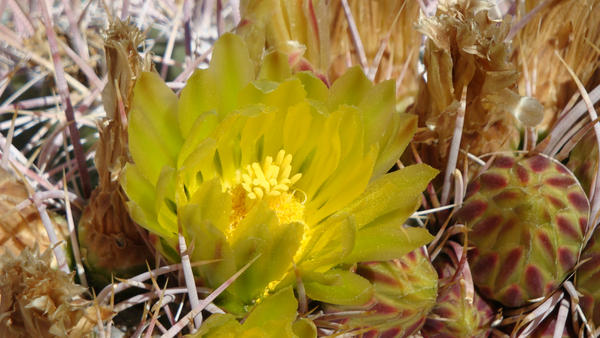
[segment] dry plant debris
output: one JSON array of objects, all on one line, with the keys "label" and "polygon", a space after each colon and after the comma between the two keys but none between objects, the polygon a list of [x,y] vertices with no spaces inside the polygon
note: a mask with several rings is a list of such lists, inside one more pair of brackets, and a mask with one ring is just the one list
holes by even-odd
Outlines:
[{"label": "dry plant debris", "polygon": [[[4,253],[0,258],[0,335],[4,337],[79,337],[90,335],[97,321],[96,312],[93,303],[81,298],[82,293],[86,292],[85,288],[73,282],[73,276],[51,267],[52,252],[48,250],[40,254],[37,247],[33,248],[27,247],[16,257],[9,253]],[[105,320],[108,313],[103,310],[104,315],[100,320]]]}]

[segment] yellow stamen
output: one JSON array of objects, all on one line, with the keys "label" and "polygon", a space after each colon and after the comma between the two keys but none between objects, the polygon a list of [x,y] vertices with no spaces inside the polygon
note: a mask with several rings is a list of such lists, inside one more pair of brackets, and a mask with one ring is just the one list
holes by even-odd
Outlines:
[{"label": "yellow stamen", "polygon": [[292,158],[292,154],[286,154],[284,150],[280,150],[274,161],[272,156],[267,156],[264,161],[262,167],[258,161],[246,166],[246,172],[241,175],[241,185],[247,192],[248,199],[259,200],[266,196],[279,196],[283,193],[288,191],[290,187],[300,180],[303,174],[297,173],[290,178],[292,168],[291,164]]},{"label": "yellow stamen", "polygon": [[296,192],[302,191],[290,188],[302,178],[302,173],[297,173],[290,177],[292,173],[292,155],[280,150],[275,157],[266,156],[262,164],[255,162],[247,165],[242,172],[238,173],[236,177],[237,183],[229,185],[227,189],[232,196],[233,204],[230,227],[227,237],[236,228],[256,202],[264,199],[271,210],[275,211],[280,224],[288,224],[292,222],[299,222],[304,223],[304,201],[300,201],[296,196]]}]

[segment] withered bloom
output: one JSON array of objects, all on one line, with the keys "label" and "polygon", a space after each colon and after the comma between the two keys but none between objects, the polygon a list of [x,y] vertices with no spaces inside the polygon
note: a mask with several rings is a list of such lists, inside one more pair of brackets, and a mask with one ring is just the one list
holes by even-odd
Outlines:
[{"label": "withered bloom", "polygon": [[32,249],[28,247],[23,250],[19,256],[15,257],[8,253],[0,256],[0,337],[82,337],[92,333],[96,313],[95,308],[89,306],[89,302],[79,297],[86,289],[75,284],[71,275],[51,267],[51,250],[46,250],[41,256],[36,248]]},{"label": "withered bloom", "polygon": [[113,273],[122,277],[145,269],[145,261],[151,258],[138,228],[128,215],[126,205],[127,199],[119,184],[122,169],[131,158],[128,151],[127,120],[133,86],[140,73],[151,69],[151,61],[140,57],[137,51],[137,47],[143,39],[138,29],[124,22],[114,21],[107,33],[105,48],[108,70],[108,83],[102,94],[107,119],[99,126],[100,137],[95,157],[95,162],[99,177],[99,184],[92,194],[79,223],[79,237],[82,250],[82,256],[85,264],[96,283],[103,284],[110,282],[110,277]]},{"label": "withered bloom", "polygon": [[518,71],[510,61],[510,46],[505,40],[510,28],[510,22],[494,18],[492,2],[481,0],[446,0],[440,2],[435,17],[421,17],[419,28],[427,37],[424,58],[427,79],[422,81],[417,102],[414,107],[414,111],[419,117],[419,126],[423,128],[421,133],[417,134],[415,141],[421,143],[420,153],[426,162],[438,168],[442,168],[446,165],[448,150],[452,139],[458,106],[465,90],[466,104],[461,148],[477,155],[517,147],[519,134],[516,118],[511,114],[518,108],[521,97],[517,92]]}]

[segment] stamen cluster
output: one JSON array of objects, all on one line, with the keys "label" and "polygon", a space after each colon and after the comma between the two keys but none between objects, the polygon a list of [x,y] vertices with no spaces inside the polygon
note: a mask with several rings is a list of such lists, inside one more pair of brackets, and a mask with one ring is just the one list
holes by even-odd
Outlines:
[{"label": "stamen cluster", "polygon": [[297,173],[290,178],[292,167],[291,168],[292,154],[287,154],[283,149],[278,152],[274,162],[271,156],[266,157],[262,166],[257,162],[252,163],[246,167],[246,171],[242,176],[241,186],[247,191],[247,198],[260,200],[265,196],[278,196],[285,192],[302,177],[302,173]]}]

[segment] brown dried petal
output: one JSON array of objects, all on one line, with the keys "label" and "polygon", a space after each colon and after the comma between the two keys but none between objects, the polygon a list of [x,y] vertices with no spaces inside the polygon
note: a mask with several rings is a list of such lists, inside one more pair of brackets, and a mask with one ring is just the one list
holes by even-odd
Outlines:
[{"label": "brown dried petal", "polygon": [[152,66],[151,62],[148,58],[142,59],[137,52],[137,48],[143,40],[142,34],[135,26],[131,25],[127,22],[117,20],[112,22],[106,33],[105,46],[105,54],[107,62],[108,74],[108,81],[102,93],[103,104],[108,117],[113,120],[118,114],[118,97],[122,98],[125,107],[125,111],[128,111],[129,105],[129,101],[135,80],[142,71],[150,71]]}]

